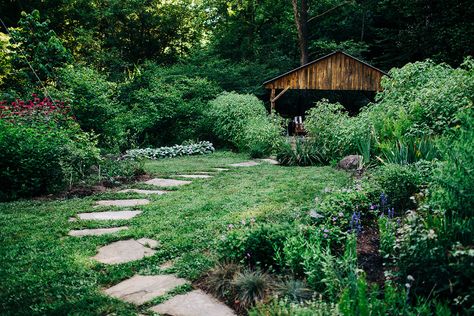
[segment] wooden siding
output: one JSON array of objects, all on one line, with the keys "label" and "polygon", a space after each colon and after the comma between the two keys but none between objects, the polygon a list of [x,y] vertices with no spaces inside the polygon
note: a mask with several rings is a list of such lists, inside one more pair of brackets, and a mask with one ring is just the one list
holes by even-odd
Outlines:
[{"label": "wooden siding", "polygon": [[270,89],[284,89],[288,87],[292,89],[336,90],[350,90],[381,91],[381,78],[385,73],[346,54],[341,52],[336,52],[314,62],[309,63],[286,74],[265,83],[265,88]]}]

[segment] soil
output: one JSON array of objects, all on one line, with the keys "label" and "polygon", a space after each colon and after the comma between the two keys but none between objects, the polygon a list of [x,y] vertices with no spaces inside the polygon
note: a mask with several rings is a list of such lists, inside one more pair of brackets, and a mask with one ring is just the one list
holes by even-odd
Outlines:
[{"label": "soil", "polygon": [[364,229],[357,238],[357,250],[358,264],[366,273],[367,282],[376,283],[382,288],[384,284],[384,280],[383,259],[379,252],[379,233],[376,221],[373,221],[364,225]]}]

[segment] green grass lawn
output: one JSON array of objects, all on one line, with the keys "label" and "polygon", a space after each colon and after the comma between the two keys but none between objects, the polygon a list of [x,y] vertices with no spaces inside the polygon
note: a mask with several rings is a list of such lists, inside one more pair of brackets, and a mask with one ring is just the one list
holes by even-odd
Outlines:
[{"label": "green grass lawn", "polygon": [[[79,199],[40,201],[23,201],[0,204],[0,298],[2,315],[104,315],[108,314],[125,315],[135,315],[146,310],[102,295],[100,290],[135,274],[157,274],[161,263],[171,259],[175,261],[174,273],[193,280],[215,263],[214,244],[227,229],[227,225],[254,218],[259,222],[292,222],[296,217],[305,216],[314,199],[325,187],[338,188],[347,186],[350,180],[347,174],[328,167],[282,167],[263,163],[256,167],[233,168],[229,171],[218,173],[212,179],[194,179],[192,184],[178,188],[175,192],[166,195],[147,197],[152,201],[148,205],[135,208],[142,210],[142,214],[128,221],[68,222],[68,218],[78,213],[99,210],[93,208],[94,201],[99,199],[143,197],[137,194],[122,194],[110,192]],[[176,174],[197,171],[207,171],[214,167],[225,167],[230,163],[246,161],[248,157],[227,152],[218,152],[210,155],[178,158],[148,162],[145,166],[146,171],[156,176],[171,177]],[[117,240],[142,237],[159,240],[161,245],[155,255],[136,262],[117,265],[103,265],[89,258],[95,255],[97,248]],[[76,238],[67,236],[70,229],[109,227],[127,225],[130,229],[114,235]],[[136,184],[128,187],[140,187]]]}]

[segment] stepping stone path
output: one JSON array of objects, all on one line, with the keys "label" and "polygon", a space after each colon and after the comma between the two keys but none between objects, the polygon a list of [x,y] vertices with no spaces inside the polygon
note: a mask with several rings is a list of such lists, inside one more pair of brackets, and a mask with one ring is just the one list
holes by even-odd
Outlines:
[{"label": "stepping stone path", "polygon": [[248,162],[244,162],[238,163],[230,164],[230,166],[235,167],[247,167],[259,165],[259,163],[254,161],[246,161]]},{"label": "stepping stone path", "polygon": [[105,200],[97,201],[96,203],[96,207],[99,206],[109,206],[128,207],[137,206],[149,204],[150,202],[149,200],[145,199],[130,199],[128,200]]},{"label": "stepping stone path", "polygon": [[133,189],[125,189],[117,192],[120,193],[127,193],[131,192],[140,194],[144,194],[148,195],[152,194],[161,195],[168,193],[169,193],[169,191],[159,190],[151,190]]},{"label": "stepping stone path", "polygon": [[191,182],[192,181],[183,180],[167,179],[159,178],[155,178],[145,182],[145,184],[153,185],[161,187],[173,187],[190,184]]},{"label": "stepping stone path", "polygon": [[187,280],[170,275],[162,275],[146,276],[136,275],[131,278],[121,282],[114,286],[104,291],[107,294],[111,296],[133,304],[140,305],[155,298],[156,297],[161,296],[181,285],[189,283]]},{"label": "stepping stone path", "polygon": [[180,316],[232,316],[236,314],[228,307],[211,296],[200,290],[195,290],[185,294],[178,295],[163,303],[152,307],[151,310],[158,313],[167,315]]},{"label": "stepping stone path", "polygon": [[[102,291],[106,294],[126,302],[138,305],[143,304],[165,294],[182,285],[191,283],[186,280],[170,274],[163,275],[152,275],[146,276],[136,275]],[[150,309],[156,312],[176,316],[221,316],[236,315],[231,309],[211,296],[200,290],[194,290],[186,294],[178,295]],[[98,249],[98,254],[91,258],[105,264],[119,264],[138,260],[156,254],[155,248],[160,244],[156,240],[145,238],[116,241]],[[117,211],[80,213],[76,216],[82,220],[121,220],[130,219],[140,214],[141,211],[124,210]],[[114,233],[129,228],[126,226],[119,227],[75,230],[70,230],[69,235],[77,237],[88,236],[94,236]],[[127,200],[107,200],[97,201],[95,207],[105,206],[130,207],[149,204],[150,200],[144,199],[129,199]],[[190,184],[192,181],[171,179],[155,178],[144,183],[161,187],[172,187]],[[122,193],[134,192],[140,194],[155,194],[159,195],[168,193],[169,191],[157,190],[125,189],[117,192]],[[178,175],[178,177],[194,179],[202,179],[214,177],[212,172],[197,172],[193,174]],[[173,266],[173,261],[170,260],[160,265],[160,270],[165,271]],[[258,162],[250,161],[232,165],[236,167],[258,165]],[[212,168],[219,172],[230,170],[226,168]],[[68,221],[76,221],[78,218],[72,217]]]},{"label": "stepping stone path", "polygon": [[128,227],[126,226],[122,226],[120,227],[105,228],[93,229],[72,230],[68,233],[71,236],[79,237],[86,236],[96,236],[108,234],[111,234],[119,231],[128,229]]},{"label": "stepping stone path", "polygon": [[102,247],[98,250],[98,254],[92,258],[104,264],[116,264],[129,262],[141,259],[145,257],[152,256],[155,252],[155,250],[145,246],[138,241],[133,239],[125,240],[118,241]]},{"label": "stepping stone path", "polygon": [[142,213],[142,211],[137,211],[126,210],[122,211],[114,211],[100,212],[80,213],[76,215],[82,220],[125,220],[130,219]]},{"label": "stepping stone path", "polygon": [[187,174],[185,175],[178,175],[178,177],[187,178],[195,178],[199,179],[212,178],[213,176],[205,174]]}]

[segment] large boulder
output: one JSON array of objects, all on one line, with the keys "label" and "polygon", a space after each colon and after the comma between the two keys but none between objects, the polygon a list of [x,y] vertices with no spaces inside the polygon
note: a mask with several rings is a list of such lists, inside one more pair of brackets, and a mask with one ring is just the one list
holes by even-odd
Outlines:
[{"label": "large boulder", "polygon": [[338,164],[338,168],[349,171],[354,170],[360,169],[362,167],[363,157],[360,155],[351,155],[344,157]]}]

